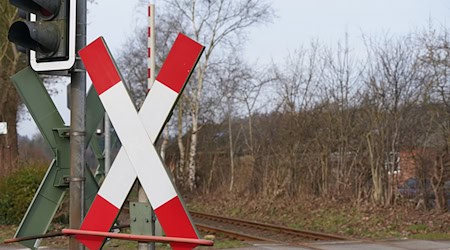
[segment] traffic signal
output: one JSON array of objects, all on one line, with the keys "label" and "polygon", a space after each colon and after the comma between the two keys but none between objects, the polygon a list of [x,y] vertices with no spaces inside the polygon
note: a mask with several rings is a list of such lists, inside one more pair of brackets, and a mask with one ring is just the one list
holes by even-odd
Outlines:
[{"label": "traffic signal", "polygon": [[29,50],[30,65],[36,71],[45,71],[66,70],[71,68],[75,62],[76,6],[76,0],[10,0],[10,3],[18,8],[20,13],[25,13],[26,20],[17,21],[11,25],[8,34],[8,39],[22,49]]}]

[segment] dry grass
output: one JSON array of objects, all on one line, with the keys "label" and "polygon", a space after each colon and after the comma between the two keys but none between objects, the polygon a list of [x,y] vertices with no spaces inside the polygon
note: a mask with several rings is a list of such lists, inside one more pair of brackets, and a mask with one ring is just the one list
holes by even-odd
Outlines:
[{"label": "dry grass", "polygon": [[278,224],[303,229],[339,234],[356,238],[388,239],[399,238],[410,238],[450,240],[450,213],[437,213],[433,211],[427,212],[404,206],[398,206],[383,208],[367,204],[356,206],[352,203],[347,201],[338,201],[308,198],[302,200],[284,199],[280,198],[275,200],[257,199],[253,197],[237,197],[231,196],[219,197],[212,195],[207,198],[197,198],[189,201],[190,210],[243,218],[270,223]]},{"label": "dry grass", "polygon": [[[279,224],[296,228],[340,234],[356,238],[388,239],[403,238],[438,240],[450,240],[450,213],[437,213],[432,211],[428,212],[410,207],[400,206],[385,208],[364,204],[356,206],[348,201],[338,201],[308,198],[295,200],[282,198],[271,200],[260,198],[240,196],[212,195],[202,198],[189,199],[188,206],[191,210],[227,216],[238,217],[270,223]],[[109,249],[136,249],[136,242],[112,240],[105,246]],[[42,245],[60,248],[67,248],[68,240],[66,236],[43,240]],[[5,239],[12,238],[17,226],[0,225],[0,245]],[[230,248],[242,246],[241,242],[231,241],[218,237],[214,248]],[[56,230],[61,226],[53,225],[53,229]],[[165,249],[163,245],[159,245],[158,249]]]}]

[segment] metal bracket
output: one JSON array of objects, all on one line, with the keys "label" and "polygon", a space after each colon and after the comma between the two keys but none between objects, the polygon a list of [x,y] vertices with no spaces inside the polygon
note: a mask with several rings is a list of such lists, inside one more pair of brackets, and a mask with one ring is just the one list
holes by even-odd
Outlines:
[{"label": "metal bracket", "polygon": [[87,71],[86,70],[83,63],[82,64],[81,58],[77,55],[75,59],[75,62],[73,66],[70,71],[73,73],[81,73],[79,72],[83,73]]},{"label": "metal bracket", "polygon": [[70,138],[70,129],[67,125],[66,127],[58,128],[54,128],[53,130],[57,131],[59,137],[64,138]]},{"label": "metal bracket", "polygon": [[68,179],[70,180],[68,181],[73,182],[84,182],[86,179],[87,178],[73,177]]},{"label": "metal bracket", "polygon": [[151,208],[149,204],[148,203],[130,202],[130,226],[131,232],[132,234],[145,235],[152,235],[151,226],[152,217],[151,214]]},{"label": "metal bracket", "polygon": [[56,172],[56,176],[55,176],[53,185],[56,187],[60,187],[65,188],[69,187],[69,181],[70,177],[67,175],[67,171],[63,169],[57,169]]}]

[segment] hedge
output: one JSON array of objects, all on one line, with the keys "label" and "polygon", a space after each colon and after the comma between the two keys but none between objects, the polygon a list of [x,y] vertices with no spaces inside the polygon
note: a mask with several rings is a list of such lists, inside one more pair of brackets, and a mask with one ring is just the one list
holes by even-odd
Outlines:
[{"label": "hedge", "polygon": [[20,168],[7,177],[0,179],[0,224],[18,224],[24,215],[46,171],[46,167],[42,166],[26,166]]}]

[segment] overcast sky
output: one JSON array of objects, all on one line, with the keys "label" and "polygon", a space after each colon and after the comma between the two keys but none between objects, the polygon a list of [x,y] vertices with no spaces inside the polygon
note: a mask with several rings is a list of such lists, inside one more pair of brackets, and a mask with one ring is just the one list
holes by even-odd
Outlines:
[{"label": "overcast sky", "polygon": [[[362,47],[362,34],[373,36],[386,34],[395,35],[401,35],[416,31],[427,27],[430,22],[437,26],[448,26],[450,14],[450,1],[446,0],[273,0],[272,3],[278,17],[270,24],[253,28],[249,32],[244,54],[248,61],[257,61],[261,64],[268,63],[272,60],[279,63],[289,52],[309,44],[311,40],[317,39],[323,44],[333,46],[347,34],[352,47],[357,49]],[[89,4],[88,25],[88,43],[99,36],[104,36],[114,56],[118,55],[119,51],[126,49],[126,41],[132,34],[137,26],[147,23],[147,12],[145,8],[138,9],[137,0],[97,0],[97,4]],[[69,113],[66,107],[66,99],[65,86],[61,86],[60,94],[53,98],[65,121],[69,124]],[[29,117],[19,124],[18,132],[22,135],[30,135],[38,131],[31,118]],[[151,1],[156,4],[156,11],[161,0]]]},{"label": "overcast sky", "polygon": [[302,45],[308,45],[312,39],[317,39],[322,43],[328,45],[336,45],[338,39],[342,41],[347,33],[349,37],[349,41],[352,46],[362,48],[362,34],[373,36],[381,35],[387,33],[391,35],[402,35],[426,27],[430,21],[436,25],[447,25],[450,17],[450,1],[446,0],[274,0],[273,5],[279,17],[273,24],[252,30],[247,48],[247,57],[260,57],[264,62],[272,58],[279,59],[285,57],[289,52],[298,48]]}]

